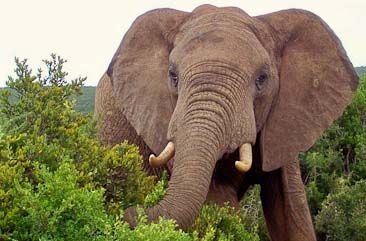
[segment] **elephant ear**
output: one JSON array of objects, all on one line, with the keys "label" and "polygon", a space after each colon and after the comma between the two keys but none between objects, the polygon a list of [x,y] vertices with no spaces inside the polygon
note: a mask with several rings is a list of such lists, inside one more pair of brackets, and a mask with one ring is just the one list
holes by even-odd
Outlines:
[{"label": "elephant ear", "polygon": [[264,171],[270,171],[279,168],[296,157],[298,153],[309,149],[331,123],[342,114],[345,108],[351,101],[353,94],[357,87],[358,77],[339,40],[329,27],[317,16],[307,11],[291,9],[257,17],[267,24],[273,31],[279,44],[277,53],[280,60],[279,73],[279,90],[278,97],[274,103],[261,135],[261,147],[263,160],[262,167]]},{"label": "elephant ear", "polygon": [[125,35],[108,68],[107,73],[111,78],[113,91],[117,106],[122,112],[130,123],[135,129],[138,135],[142,137],[147,145],[156,153],[160,152],[163,148],[167,141],[166,136],[168,125],[175,106],[176,100],[170,92],[167,84],[169,54],[172,47],[176,32],[183,21],[188,15],[187,13],[170,9],[158,9],[146,13],[137,18]]}]

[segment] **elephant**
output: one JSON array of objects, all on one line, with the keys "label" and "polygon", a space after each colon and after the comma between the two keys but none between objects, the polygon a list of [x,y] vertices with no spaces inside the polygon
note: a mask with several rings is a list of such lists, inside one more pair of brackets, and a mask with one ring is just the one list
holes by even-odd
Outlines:
[{"label": "elephant", "polygon": [[[98,127],[98,135],[105,144],[116,144],[126,139],[140,148],[146,170],[157,175],[166,168],[170,173],[169,186],[164,197],[157,205],[145,210],[150,221],[155,221],[159,216],[174,219],[180,228],[186,229],[191,225],[205,201],[212,201],[219,204],[228,203],[236,208],[250,185],[260,184],[260,195],[267,227],[272,240],[291,241],[316,240],[300,170],[298,154],[309,149],[333,121],[339,117],[350,102],[358,84],[358,77],[339,39],[326,23],[318,16],[308,11],[299,9],[289,9],[258,16],[251,16],[239,8],[202,5],[189,12],[165,8],[149,11],[138,17],[128,30],[97,87],[95,112],[102,120]],[[124,219],[133,227],[135,223],[136,209],[131,207],[125,210]]]}]

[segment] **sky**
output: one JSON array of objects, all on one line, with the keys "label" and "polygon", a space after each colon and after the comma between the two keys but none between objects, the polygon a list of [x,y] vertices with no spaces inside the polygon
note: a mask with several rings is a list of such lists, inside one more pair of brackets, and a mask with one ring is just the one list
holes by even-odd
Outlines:
[{"label": "sky", "polygon": [[333,1],[327,0],[241,0],[234,1],[226,0],[177,0],[173,1],[157,0],[62,0],[0,0],[0,86],[4,86],[9,75],[14,75],[14,57],[27,58],[31,66],[36,70],[41,64],[41,60],[49,57],[50,53],[55,53],[68,60],[65,69],[70,73],[70,77],[87,76],[86,85],[97,85],[98,81],[106,69],[123,36],[137,16],[152,9],[168,7],[184,11],[191,11],[199,5],[208,3],[217,6],[237,6],[253,16],[290,8],[299,8],[312,11],[326,21],[341,40],[346,51],[354,66],[366,66],[366,0]]}]

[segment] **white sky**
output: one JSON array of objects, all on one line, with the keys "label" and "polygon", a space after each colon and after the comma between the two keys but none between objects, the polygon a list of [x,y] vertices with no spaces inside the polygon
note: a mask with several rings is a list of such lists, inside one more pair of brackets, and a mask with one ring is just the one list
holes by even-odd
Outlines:
[{"label": "white sky", "polygon": [[345,0],[341,1],[321,0],[241,0],[233,1],[208,0],[204,1],[198,0],[178,0],[172,1],[158,0],[105,0],[101,1],[87,0],[0,0],[0,86],[4,86],[8,75],[13,75],[14,64],[13,57],[27,58],[34,69],[39,67],[42,59],[46,58],[53,52],[68,60],[66,68],[71,77],[85,76],[89,77],[85,85],[96,85],[99,79],[107,67],[124,34],[136,17],[149,10],[164,7],[174,8],[185,11],[190,11],[201,4],[208,3],[218,6],[237,6],[253,16],[289,8],[300,8],[310,10],[323,18],[335,32],[341,40],[354,66],[366,65],[366,0]]}]

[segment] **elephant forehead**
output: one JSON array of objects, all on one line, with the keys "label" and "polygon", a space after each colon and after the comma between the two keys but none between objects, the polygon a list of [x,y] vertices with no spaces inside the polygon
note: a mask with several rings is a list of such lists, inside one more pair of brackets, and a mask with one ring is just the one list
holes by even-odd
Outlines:
[{"label": "elephant forehead", "polygon": [[[174,48],[171,57],[179,62],[183,58],[189,59],[189,62],[204,61],[205,59],[210,60],[214,59],[233,63],[237,62],[239,65],[248,64],[250,58],[250,64],[258,65],[267,55],[267,53],[253,32],[254,26],[254,22],[249,16],[236,13],[218,12],[214,12],[206,14],[187,21],[183,24],[175,39]],[[240,63],[242,61],[245,63]]]},{"label": "elephant forehead", "polygon": [[253,24],[253,19],[246,14],[241,14],[236,12],[221,10],[223,9],[219,10],[197,16],[195,16],[187,20],[180,28],[180,32],[184,32],[188,31],[190,32],[199,31],[203,29],[212,28],[227,28],[233,31],[235,30],[239,32],[243,30],[243,28],[248,27],[249,30]]},{"label": "elephant forehead", "polygon": [[191,34],[176,45],[171,54],[171,60],[176,63],[179,63],[181,68],[185,68],[199,62],[205,62],[216,61],[228,64],[232,67],[245,67],[247,69],[251,67],[256,68],[260,65],[263,65],[269,62],[269,58],[268,54],[255,35],[248,31],[246,35],[232,35],[229,29],[207,29],[196,34]]},{"label": "elephant forehead", "polygon": [[182,44],[186,44],[191,42],[207,44],[223,45],[227,45],[231,43],[236,43],[243,44],[254,41],[258,41],[256,35],[248,28],[244,27],[241,29],[235,29],[235,27],[227,26],[210,26],[199,28],[195,27],[190,31],[186,30],[186,31],[179,35],[175,42],[175,46]]}]

